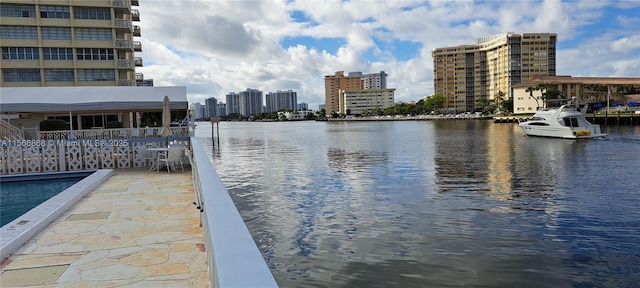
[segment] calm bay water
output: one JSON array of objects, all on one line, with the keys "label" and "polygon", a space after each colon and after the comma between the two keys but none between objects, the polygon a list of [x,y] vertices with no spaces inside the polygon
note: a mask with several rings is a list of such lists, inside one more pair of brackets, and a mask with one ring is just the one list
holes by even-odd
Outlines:
[{"label": "calm bay water", "polygon": [[280,286],[288,287],[640,287],[640,126],[603,126],[607,139],[582,141],[525,137],[517,124],[496,124],[489,121],[448,121],[368,122],[220,122],[220,147],[212,148],[210,123],[199,123],[196,131]]}]

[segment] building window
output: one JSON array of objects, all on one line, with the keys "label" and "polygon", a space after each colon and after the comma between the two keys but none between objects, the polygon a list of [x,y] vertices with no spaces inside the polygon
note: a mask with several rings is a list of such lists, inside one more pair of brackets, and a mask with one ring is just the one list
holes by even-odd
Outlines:
[{"label": "building window", "polygon": [[76,40],[87,40],[108,41],[112,41],[112,30],[104,28],[75,28],[75,36]]},{"label": "building window", "polygon": [[62,81],[74,81],[74,73],[73,69],[45,69],[45,81],[53,81],[57,82]]},{"label": "building window", "polygon": [[77,48],[76,50],[77,56],[77,60],[114,60],[114,54],[113,49],[95,48]]},{"label": "building window", "polygon": [[0,38],[5,39],[38,39],[37,27],[33,26],[2,26],[0,29]]},{"label": "building window", "polygon": [[46,40],[71,40],[71,28],[67,27],[42,27],[42,38]]},{"label": "building window", "polygon": [[44,61],[45,60],[73,60],[73,49],[71,48],[43,48]]},{"label": "building window", "polygon": [[2,47],[2,59],[9,60],[39,60],[39,49],[34,47]]},{"label": "building window", "polygon": [[115,81],[115,71],[110,69],[78,69],[78,80],[81,81]]},{"label": "building window", "polygon": [[40,5],[40,14],[41,18],[47,18],[66,19],[70,19],[70,10],[68,6],[46,6],[42,5],[41,7]]},{"label": "building window", "polygon": [[111,12],[110,8],[103,8],[99,7],[95,8],[85,7],[74,7],[74,15],[75,19],[79,19],[102,20],[111,20]]},{"label": "building window", "polygon": [[0,4],[0,17],[13,17],[32,18],[36,17],[35,9],[35,5],[21,4]]},{"label": "building window", "polygon": [[40,69],[3,69],[3,77],[5,82],[33,82],[40,81]]}]

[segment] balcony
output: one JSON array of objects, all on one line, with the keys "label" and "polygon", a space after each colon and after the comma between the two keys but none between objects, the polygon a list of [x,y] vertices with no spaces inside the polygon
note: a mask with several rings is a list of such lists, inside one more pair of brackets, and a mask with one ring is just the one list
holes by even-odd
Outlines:
[{"label": "balcony", "polygon": [[113,0],[112,2],[112,6],[117,10],[126,11],[127,14],[130,13],[131,9],[131,5],[130,1],[126,0]]},{"label": "balcony", "polygon": [[141,43],[140,41],[133,41],[133,48],[135,52],[142,52],[142,48]]},{"label": "balcony", "polygon": [[117,86],[136,86],[136,82],[135,80],[123,79],[118,79]]},{"label": "balcony", "polygon": [[134,60],[124,59],[117,59],[117,64],[116,62],[117,69],[135,70],[135,66],[136,66],[134,62],[135,62]]},{"label": "balcony", "polygon": [[136,81],[140,81],[144,80],[144,76],[143,73],[135,73],[135,79]]},{"label": "balcony", "polygon": [[140,37],[141,35],[141,31],[140,26],[136,25],[134,25],[133,28],[133,36]]},{"label": "balcony", "polygon": [[[134,50],[135,46],[135,45],[134,41],[132,41],[124,39],[116,39],[115,44],[115,45],[117,49],[121,49]],[[137,41],[135,41],[135,42],[139,42]]]},{"label": "balcony", "polygon": [[135,9],[132,9],[131,14],[132,20],[135,21],[140,21],[140,15],[139,10]]},{"label": "balcony", "polygon": [[143,61],[141,57],[134,57],[135,67],[143,67]]},{"label": "balcony", "polygon": [[123,30],[127,33],[131,33],[133,30],[133,26],[130,20],[124,19],[114,19],[114,28],[118,30]]}]

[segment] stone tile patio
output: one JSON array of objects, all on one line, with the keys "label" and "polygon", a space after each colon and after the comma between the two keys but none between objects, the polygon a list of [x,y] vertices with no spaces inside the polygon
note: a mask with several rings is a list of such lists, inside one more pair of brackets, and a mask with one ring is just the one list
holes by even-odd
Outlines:
[{"label": "stone tile patio", "polygon": [[[0,264],[0,286],[5,287],[201,287],[209,287],[203,232],[199,224],[199,212],[192,203],[194,198],[191,173],[188,169],[184,172],[148,171],[141,169],[116,169],[115,174],[66,213],[47,227]],[[54,274],[56,280],[42,280],[38,283],[33,278],[43,278],[37,273],[61,273],[57,272],[35,272],[38,267],[56,268],[57,270],[39,269],[45,271],[63,271],[59,276]],[[32,277],[15,277],[16,272],[22,272]]]}]

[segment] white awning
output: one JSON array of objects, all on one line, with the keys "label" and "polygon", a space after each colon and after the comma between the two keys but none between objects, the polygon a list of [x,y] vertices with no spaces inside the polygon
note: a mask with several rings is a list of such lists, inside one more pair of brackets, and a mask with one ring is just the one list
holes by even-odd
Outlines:
[{"label": "white awning", "polygon": [[165,95],[170,97],[170,109],[183,110],[188,110],[188,103],[185,86],[164,87],[148,86],[143,87],[115,86],[74,86],[72,87],[0,87],[0,113],[29,113],[91,111],[127,111],[162,110],[162,102]]}]

